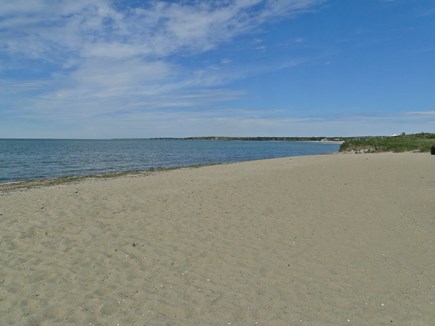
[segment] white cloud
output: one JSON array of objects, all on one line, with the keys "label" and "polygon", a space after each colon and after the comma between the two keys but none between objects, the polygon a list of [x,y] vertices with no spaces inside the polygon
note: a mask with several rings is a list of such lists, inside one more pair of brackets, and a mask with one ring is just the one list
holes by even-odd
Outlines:
[{"label": "white cloud", "polygon": [[[241,34],[251,31],[266,21],[292,15],[311,8],[320,0],[243,0],[212,2],[206,1],[197,1],[192,3],[156,1],[145,3],[144,7],[119,9],[111,1],[91,0],[68,1],[64,0],[51,1],[35,0],[27,1],[22,0],[0,4],[1,32],[6,51],[43,58],[53,56],[52,48],[65,49],[70,55],[93,56],[112,56],[117,57],[137,55],[149,56],[154,55],[165,56],[180,51],[206,51]],[[32,44],[37,51],[27,51],[28,44]]]},{"label": "white cloud", "polygon": [[[237,67],[231,58],[217,59],[215,63],[197,63],[194,68],[185,66],[174,58],[179,55],[186,56],[212,50],[242,35],[255,32],[262,24],[310,10],[323,0],[283,0],[159,1],[142,2],[135,7],[128,7],[129,3],[107,0],[17,0],[0,2],[0,53],[8,62],[3,69],[14,70],[43,69],[37,76],[24,81],[11,78],[0,80],[3,94],[13,94],[17,100],[7,99],[8,110],[15,110],[17,117],[33,120],[44,119],[59,123],[87,124],[86,120],[97,122],[103,115],[118,114],[126,121],[136,113],[146,118],[155,113],[178,108],[190,108],[194,110],[210,110],[221,102],[235,99],[245,94],[243,90],[224,89],[227,83],[256,73],[286,68],[298,64],[297,60],[268,66],[262,65]],[[44,70],[41,65],[50,65],[49,70]],[[185,113],[180,113],[178,120],[182,120]]]},{"label": "white cloud", "polygon": [[316,117],[299,117],[285,116],[272,118],[264,117],[255,110],[234,110],[230,115],[228,111],[213,110],[205,112],[194,112],[181,115],[177,112],[168,112],[156,114],[150,113],[135,113],[128,122],[124,121],[117,121],[117,128],[124,131],[127,138],[130,131],[125,127],[133,128],[134,132],[142,132],[143,137],[150,137],[163,134],[178,137],[211,135],[252,136],[344,136],[367,135],[387,135],[404,132],[411,133],[432,130],[435,122],[435,115],[430,114],[430,118],[409,112],[381,116],[377,115],[367,115],[363,116],[353,115],[337,117],[320,116]]},{"label": "white cloud", "polygon": [[[335,135],[339,129],[342,135],[361,134],[390,134],[396,132],[418,132],[412,129],[417,126],[423,130],[432,130],[435,123],[435,111],[411,112],[393,115],[299,118],[267,108],[268,118],[258,110],[242,108],[222,109],[224,103],[247,95],[243,90],[225,88],[229,83],[255,74],[289,68],[304,63],[307,59],[287,59],[283,62],[238,66],[238,62],[228,53],[212,62],[197,62],[193,65],[184,65],[179,59],[221,47],[240,36],[252,34],[254,42],[249,45],[261,51],[266,49],[266,43],[255,33],[265,24],[317,9],[322,0],[294,0],[138,1],[134,8],[129,1],[101,0],[15,0],[0,2],[0,54],[2,58],[0,70],[3,76],[14,70],[42,69],[33,78],[0,78],[0,110],[19,121],[42,121],[65,127],[62,135],[58,129],[26,136],[66,137],[112,137],[115,129],[117,137],[182,136],[213,134],[249,136],[258,135]],[[25,129],[10,125],[4,119],[0,123],[0,136],[18,136]],[[293,38],[293,43],[305,42],[302,37]],[[49,69],[43,70],[43,65],[49,65]]]},{"label": "white cloud", "polygon": [[[51,96],[55,100],[76,101],[80,97],[124,97],[126,103],[131,95],[149,96],[188,87],[215,87],[250,74],[253,70],[262,71],[277,67],[245,67],[241,70],[225,69],[211,65],[188,70],[167,60],[173,53],[206,51],[237,36],[255,29],[263,22],[309,9],[320,0],[246,0],[211,2],[203,1],[177,3],[160,1],[149,2],[138,8],[118,8],[111,1],[91,0],[66,1],[20,0],[13,3],[0,3],[0,17],[4,28],[0,30],[0,51],[7,55],[25,57],[58,65],[57,72],[40,83],[46,85],[51,81],[53,86],[44,94],[44,100]],[[228,65],[232,61],[226,57],[220,65]]]},{"label": "white cloud", "polygon": [[[55,120],[63,126],[62,131],[40,130],[26,135],[27,130],[12,128],[6,123],[0,122],[0,137],[68,137],[97,138],[124,137],[158,137],[163,135],[169,137],[180,137],[214,135],[239,136],[344,136],[367,135],[389,135],[402,132],[413,133],[432,130],[435,123],[435,111],[398,113],[386,115],[366,115],[362,116],[354,115],[330,117],[326,116],[310,117],[279,116],[273,117],[265,117],[259,110],[241,109],[186,110],[182,112],[171,110],[159,110],[133,111],[117,116],[104,115],[96,116],[82,116],[63,114]],[[283,112],[271,109],[267,111],[273,111],[278,115]],[[112,130],[116,130],[115,136]],[[182,97],[178,98],[183,101]]]}]

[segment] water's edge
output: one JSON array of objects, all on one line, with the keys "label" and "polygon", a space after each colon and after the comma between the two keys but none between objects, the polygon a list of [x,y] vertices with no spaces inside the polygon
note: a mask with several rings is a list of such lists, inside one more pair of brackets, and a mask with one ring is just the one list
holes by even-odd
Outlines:
[{"label": "water's edge", "polygon": [[162,167],[150,168],[142,170],[132,170],[128,171],[112,172],[97,174],[64,176],[60,177],[19,181],[0,183],[0,193],[22,190],[26,190],[34,188],[55,186],[78,183],[88,180],[104,180],[122,177],[147,176],[158,173],[171,171],[175,170],[199,168],[213,166],[236,164],[248,162],[273,160],[306,156],[331,155],[340,154],[337,152],[332,152],[330,153],[324,153],[308,155],[299,155],[284,157],[236,161],[199,164],[195,164],[186,166],[168,167]]},{"label": "water's edge", "polygon": [[0,185],[28,182],[43,182],[49,180],[76,180],[82,177],[90,177],[142,173],[146,171],[161,170],[176,168],[258,160],[283,157],[337,153],[339,148],[339,144],[331,144],[307,142],[224,141],[190,140],[148,140],[144,141],[128,140],[101,141],[85,140],[0,140]]}]

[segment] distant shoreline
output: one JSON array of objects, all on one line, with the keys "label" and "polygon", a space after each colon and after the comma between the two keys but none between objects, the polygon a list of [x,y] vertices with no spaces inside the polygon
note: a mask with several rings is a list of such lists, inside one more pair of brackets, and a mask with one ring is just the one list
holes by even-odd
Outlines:
[{"label": "distant shoreline", "polygon": [[342,139],[349,137],[242,137],[212,136],[205,136],[203,137],[160,137],[138,138],[6,138],[0,138],[0,140],[18,140],[22,141],[31,140],[47,140],[52,141],[65,140],[88,141],[86,140],[100,141],[123,140],[135,140],[139,141],[148,140],[190,140],[231,141],[289,141],[312,142],[328,142],[343,141]]}]

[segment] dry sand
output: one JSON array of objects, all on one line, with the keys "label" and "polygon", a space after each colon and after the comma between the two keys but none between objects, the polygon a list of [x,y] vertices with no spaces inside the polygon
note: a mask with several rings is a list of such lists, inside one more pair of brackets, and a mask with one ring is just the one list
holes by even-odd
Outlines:
[{"label": "dry sand", "polygon": [[0,325],[302,325],[435,325],[435,157],[427,154],[408,154],[331,155],[278,159],[159,172],[146,176],[122,177],[0,193]]}]

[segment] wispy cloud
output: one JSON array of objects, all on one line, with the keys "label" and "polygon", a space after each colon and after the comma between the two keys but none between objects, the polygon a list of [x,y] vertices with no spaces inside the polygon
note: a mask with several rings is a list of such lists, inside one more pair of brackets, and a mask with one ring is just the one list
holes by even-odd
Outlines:
[{"label": "wispy cloud", "polygon": [[[178,0],[128,1],[106,0],[15,0],[0,2],[0,136],[24,136],[28,126],[34,126],[29,136],[60,137],[82,137],[185,136],[206,134],[249,135],[255,130],[255,135],[336,135],[338,130],[342,135],[359,133],[364,134],[419,131],[412,126],[419,126],[423,130],[432,130],[434,123],[434,111],[424,111],[381,115],[377,114],[305,117],[290,103],[293,109],[279,110],[272,107],[260,109],[242,104],[241,99],[250,99],[250,95],[238,81],[257,75],[262,75],[313,63],[328,69],[320,69],[320,75],[330,70],[334,78],[340,74],[337,58],[330,59],[332,53],[340,52],[333,47],[315,40],[315,32],[304,33],[304,24],[290,31],[291,24],[284,24],[289,30],[280,30],[282,38],[268,36],[272,24],[318,10],[326,0]],[[384,43],[376,28],[367,23],[363,26],[371,31],[352,36],[338,46],[349,49],[367,49],[367,44]],[[303,81],[302,91],[310,93],[310,81]],[[380,0],[373,5],[389,8],[395,1],[381,0],[392,3],[382,5]],[[430,8],[417,12],[423,15],[431,15],[434,11]],[[349,24],[345,36],[355,30],[355,25]],[[292,83],[292,94],[297,94],[297,83]],[[316,112],[322,112],[322,103],[317,102]],[[329,109],[324,109],[342,113],[345,108]],[[319,76],[316,72],[309,76],[314,79]],[[281,109],[288,103],[279,103]],[[267,84],[266,79],[258,84]]]},{"label": "wispy cloud", "polygon": [[[272,114],[265,115],[257,110],[238,110],[212,110],[204,112],[187,112],[181,116],[178,112],[169,111],[163,114],[155,115],[149,112],[145,113],[135,113],[126,121],[119,121],[117,127],[122,130],[128,126],[136,130],[140,130],[145,127],[150,134],[158,134],[165,130],[167,135],[179,136],[221,135],[244,136],[284,136],[288,135],[301,136],[311,135],[316,136],[343,136],[366,135],[388,135],[401,132],[414,133],[431,129],[435,122],[435,111],[430,111],[417,114],[410,112],[380,115],[354,115],[303,117],[296,117],[282,114],[279,110],[269,109]],[[175,129],[184,131],[182,133],[170,131]],[[277,111],[274,118],[273,111]],[[174,126],[183,127],[178,129]],[[123,130],[127,133],[131,131]]]},{"label": "wispy cloud", "polygon": [[[223,109],[218,108],[205,110],[195,109],[189,107],[185,110],[135,110],[119,113],[113,112],[109,115],[103,112],[99,115],[86,116],[86,112],[81,113],[87,117],[77,124],[79,117],[75,113],[72,117],[65,113],[60,117],[56,117],[56,122],[62,126],[62,131],[50,129],[50,124],[44,124],[44,128],[36,132],[32,130],[28,135],[25,126],[29,119],[33,120],[39,118],[30,116],[20,122],[21,130],[6,126],[0,130],[0,137],[7,135],[11,137],[57,137],[74,138],[78,137],[87,138],[107,138],[114,137],[113,130],[117,130],[116,137],[153,137],[157,136],[180,137],[212,135],[239,136],[344,136],[367,135],[387,135],[404,132],[411,133],[432,130],[435,120],[435,111],[409,112],[379,115],[380,114],[326,116],[307,117],[295,117],[269,107],[266,115],[263,110],[245,108]],[[180,97],[180,101],[190,100]]]},{"label": "wispy cloud", "polygon": [[12,2],[0,4],[1,28],[3,51],[41,58],[58,59],[59,51],[83,58],[95,56],[116,58],[136,56],[148,57],[155,56],[165,56],[182,51],[207,51],[242,34],[252,31],[268,21],[294,15],[308,10],[321,1],[317,0],[255,0],[175,2],[158,1],[146,2],[140,7],[118,8],[115,3],[108,0],[78,0],[73,2],[64,0],[50,1],[36,0],[28,1],[20,0]]},{"label": "wispy cloud", "polygon": [[12,64],[3,69],[11,71],[27,70],[35,72],[41,64],[50,67],[42,73],[36,73],[25,81],[13,77],[13,72],[0,83],[15,94],[34,92],[32,96],[27,96],[27,105],[23,108],[22,102],[16,109],[18,113],[26,112],[27,117],[33,116],[63,119],[67,117],[89,117],[123,111],[127,112],[182,107],[207,107],[244,94],[242,90],[224,89],[227,83],[262,71],[281,69],[295,65],[300,61],[281,62],[271,66],[247,66],[236,70],[231,58],[223,58],[211,63],[198,63],[193,69],[176,60],[174,56],[194,55],[209,51],[242,35],[253,33],[266,22],[287,18],[313,9],[322,0],[271,0],[199,1],[149,1],[132,6],[128,3],[106,0],[55,0],[18,0],[0,3],[0,54]]}]

